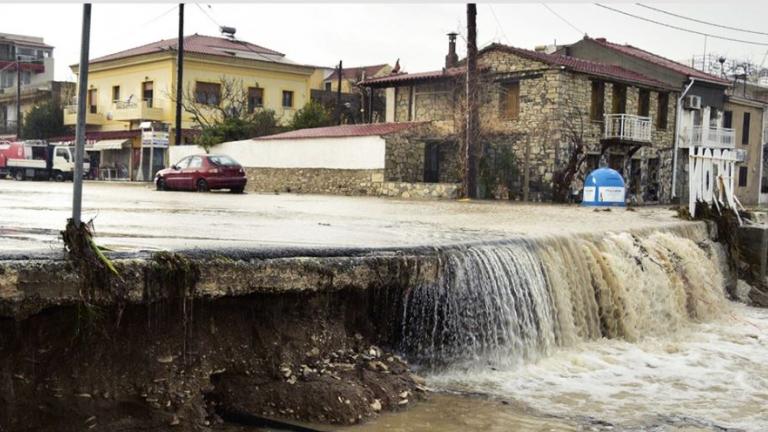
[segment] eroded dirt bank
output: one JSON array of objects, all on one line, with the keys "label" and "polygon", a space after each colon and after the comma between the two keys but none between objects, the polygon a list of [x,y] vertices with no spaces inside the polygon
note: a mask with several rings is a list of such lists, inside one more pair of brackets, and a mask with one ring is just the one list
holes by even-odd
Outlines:
[{"label": "eroded dirt bank", "polygon": [[382,411],[404,408],[424,395],[420,379],[411,374],[403,360],[385,350],[398,321],[399,287],[390,284],[365,290],[341,289],[331,292],[299,292],[256,294],[212,300],[173,298],[147,304],[91,306],[71,305],[51,308],[22,320],[0,319],[0,431],[83,430],[137,431],[142,430],[209,430],[228,419],[268,417],[336,424],[356,423]]}]

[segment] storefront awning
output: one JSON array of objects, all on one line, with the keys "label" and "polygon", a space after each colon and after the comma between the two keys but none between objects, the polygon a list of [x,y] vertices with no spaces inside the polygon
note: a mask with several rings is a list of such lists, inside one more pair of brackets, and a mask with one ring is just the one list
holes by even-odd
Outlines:
[{"label": "storefront awning", "polygon": [[93,145],[92,150],[119,150],[130,147],[130,140],[124,139],[113,139],[111,140],[102,140],[98,141]]}]

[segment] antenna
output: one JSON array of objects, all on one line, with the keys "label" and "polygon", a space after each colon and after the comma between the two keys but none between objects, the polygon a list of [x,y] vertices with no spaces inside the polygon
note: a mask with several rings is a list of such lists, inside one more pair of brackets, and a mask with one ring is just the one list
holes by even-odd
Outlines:
[{"label": "antenna", "polygon": [[220,26],[219,28],[222,35],[230,39],[234,39],[235,38],[236,28],[234,27],[224,26]]}]

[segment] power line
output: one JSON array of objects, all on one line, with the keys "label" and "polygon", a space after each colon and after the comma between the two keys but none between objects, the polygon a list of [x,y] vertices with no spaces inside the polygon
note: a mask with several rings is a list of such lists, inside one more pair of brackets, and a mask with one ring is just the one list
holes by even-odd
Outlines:
[{"label": "power line", "polygon": [[598,3],[593,3],[597,6],[608,10],[644,21],[681,31],[708,37],[724,40],[759,46],[768,46],[768,43],[738,39],[715,35],[708,33],[689,29],[658,21],[648,18],[636,15]]},{"label": "power line", "polygon": [[488,3],[488,6],[495,21],[497,25],[498,30],[500,31],[505,40],[506,40],[507,44],[511,45],[511,43],[504,31],[502,26],[496,15],[494,10],[492,4]]},{"label": "power line", "polygon": [[723,25],[693,18],[671,12],[654,7],[646,5],[640,3],[636,3],[636,5],[641,7],[672,16],[682,19],[703,24],[721,28],[736,31],[755,34],[768,36],[768,33]]},{"label": "power line", "polygon": [[201,7],[199,3],[195,3],[195,4],[206,17],[214,24],[218,27],[220,28],[222,27],[211,15],[207,13],[203,7]]},{"label": "power line", "polygon": [[583,35],[586,33],[582,31],[566,19],[560,15],[551,8],[546,4],[545,3],[541,3],[544,7],[558,18],[564,22],[580,34]]}]

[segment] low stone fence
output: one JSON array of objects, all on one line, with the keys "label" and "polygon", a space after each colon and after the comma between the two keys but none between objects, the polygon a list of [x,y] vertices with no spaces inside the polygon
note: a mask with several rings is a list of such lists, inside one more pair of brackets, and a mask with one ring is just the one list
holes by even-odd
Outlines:
[{"label": "low stone fence", "polygon": [[454,199],[458,197],[458,184],[449,183],[384,182],[384,170],[378,169],[338,169],[316,168],[257,168],[245,167],[248,179],[247,190],[259,192],[276,192],[316,194],[357,195],[383,196],[407,199]]},{"label": "low stone fence", "polygon": [[418,183],[396,182],[384,182],[380,184],[379,195],[391,197],[395,197],[407,199],[456,199],[458,195],[459,184],[451,183]]},{"label": "low stone fence", "polygon": [[262,192],[285,192],[315,194],[355,195],[377,195],[376,185],[383,181],[384,169],[339,169],[317,168],[260,168],[245,167],[248,180],[247,189]]}]

